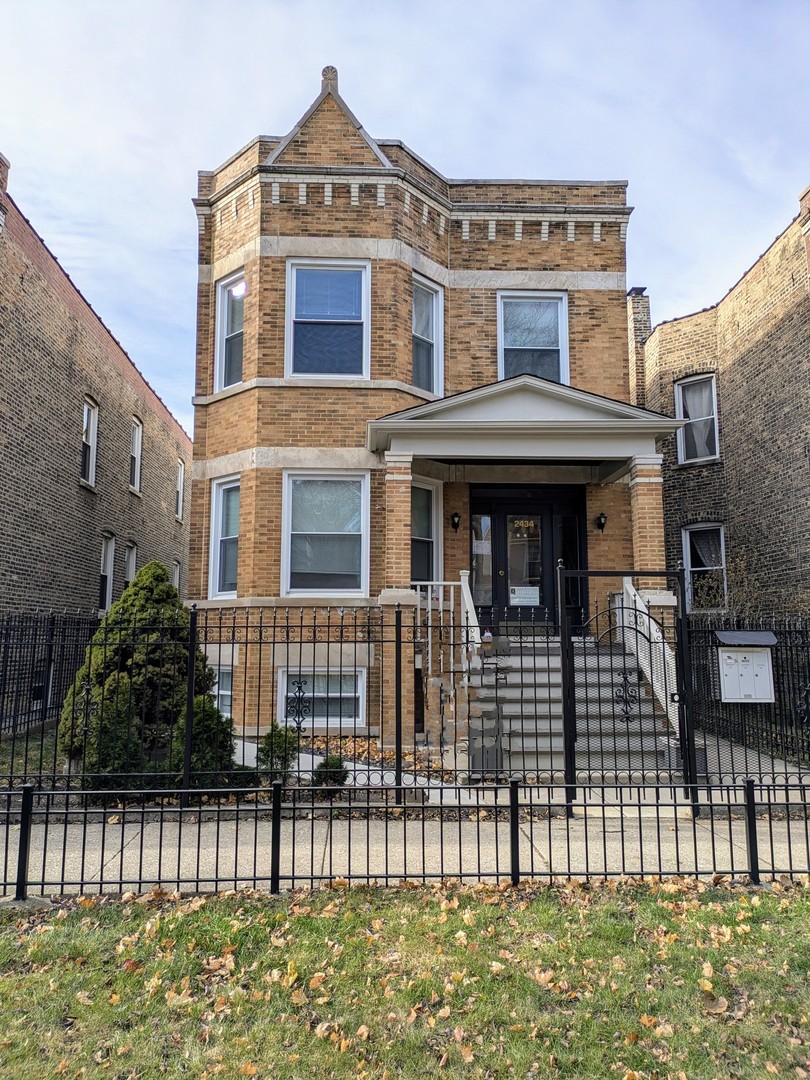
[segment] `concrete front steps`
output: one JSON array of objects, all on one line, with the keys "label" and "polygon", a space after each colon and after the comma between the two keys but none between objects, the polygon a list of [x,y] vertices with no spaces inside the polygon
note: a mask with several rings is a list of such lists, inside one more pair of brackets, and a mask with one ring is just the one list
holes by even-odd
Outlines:
[{"label": "concrete front steps", "polygon": [[[469,767],[471,775],[514,774],[562,775],[564,768],[561,649],[559,639],[517,640],[501,638],[473,661],[469,686],[470,710]],[[575,746],[577,775],[580,781],[609,782],[629,776],[675,778],[677,762],[673,760],[671,728],[646,687],[639,681],[637,662],[615,646],[598,646],[588,639],[573,642],[577,738]],[[629,696],[628,709],[622,706]]]}]

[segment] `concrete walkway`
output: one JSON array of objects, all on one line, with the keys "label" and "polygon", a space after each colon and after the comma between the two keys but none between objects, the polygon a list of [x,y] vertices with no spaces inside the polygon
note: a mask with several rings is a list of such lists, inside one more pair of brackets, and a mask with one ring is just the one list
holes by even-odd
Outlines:
[{"label": "concrete walkway", "polygon": [[[84,823],[75,816],[33,824],[28,876],[30,895],[85,891],[144,891],[156,884],[189,892],[245,886],[270,888],[272,822],[266,805],[203,811],[194,810],[165,812],[117,811]],[[419,804],[363,816],[317,808],[307,814],[282,818],[280,853],[281,888],[317,884],[334,879],[395,884],[402,879],[435,880],[446,878],[491,881],[509,878],[511,866],[508,808],[448,806],[441,818],[433,806]],[[589,802],[578,806],[571,818],[539,808],[521,811],[518,833],[518,866],[521,879],[683,873],[745,875],[750,867],[746,822],[738,807],[723,805],[696,818],[684,806],[643,804],[630,807]],[[777,814],[757,819],[758,860],[763,879],[791,870],[800,876],[810,871],[810,822],[804,817]],[[20,825],[12,824],[3,836],[8,889],[13,892]]]}]

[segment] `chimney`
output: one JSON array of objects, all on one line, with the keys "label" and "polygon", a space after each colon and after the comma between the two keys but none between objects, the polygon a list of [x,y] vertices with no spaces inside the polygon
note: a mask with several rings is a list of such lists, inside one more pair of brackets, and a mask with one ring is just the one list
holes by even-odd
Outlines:
[{"label": "chimney", "polygon": [[627,294],[630,402],[640,407],[645,407],[646,393],[644,354],[644,343],[652,332],[650,305],[650,299],[646,294],[646,287],[632,287]]}]

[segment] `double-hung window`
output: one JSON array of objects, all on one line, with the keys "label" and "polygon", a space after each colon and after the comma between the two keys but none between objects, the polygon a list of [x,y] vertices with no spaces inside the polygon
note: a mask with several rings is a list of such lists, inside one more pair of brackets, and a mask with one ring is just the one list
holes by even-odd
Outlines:
[{"label": "double-hung window", "polygon": [[212,489],[212,508],[211,553],[209,575],[209,594],[210,598],[235,597],[237,593],[240,495],[240,483],[238,477],[214,481]]},{"label": "double-hung window", "polygon": [[411,581],[416,582],[437,581],[440,577],[440,555],[437,534],[437,524],[441,519],[441,512],[438,506],[440,497],[440,488],[423,484],[413,484],[411,491]]},{"label": "double-hung window", "polygon": [[220,390],[241,382],[243,377],[243,344],[244,300],[246,293],[246,283],[243,271],[240,271],[218,282],[216,300],[216,343],[215,390]]},{"label": "double-hung window", "polygon": [[85,398],[83,406],[83,419],[82,442],[80,476],[82,480],[91,485],[95,485],[97,446],[98,422],[98,407],[92,399]]},{"label": "double-hung window", "polygon": [[413,281],[412,322],[412,385],[439,395],[442,391],[443,294],[441,289],[425,279],[415,277]]},{"label": "double-hung window", "polygon": [[105,614],[111,605],[114,575],[115,537],[110,534],[105,534],[102,538],[101,560],[99,584],[99,602],[98,609],[100,614]]},{"label": "double-hung window", "polygon": [[129,472],[129,487],[135,492],[139,492],[141,487],[143,428],[143,424],[136,416],[132,418]]},{"label": "double-hung window", "polygon": [[701,375],[682,380],[675,384],[675,394],[676,416],[687,421],[677,434],[678,461],[682,464],[704,461],[716,460],[718,455],[716,385],[714,375]]},{"label": "double-hung window", "polygon": [[175,498],[175,515],[178,520],[183,521],[184,505],[184,492],[185,470],[184,462],[178,458],[177,466]]},{"label": "double-hung window", "polygon": [[282,593],[337,594],[364,595],[368,589],[368,474],[340,475],[306,475],[291,473],[286,478],[284,511],[285,531],[285,551]]},{"label": "double-hung window", "polygon": [[287,376],[307,376],[368,377],[370,344],[369,324],[369,267],[368,263],[323,261],[314,263],[293,261],[288,264],[287,291]]},{"label": "double-hung window", "polygon": [[499,378],[506,379],[523,374],[530,374],[558,383],[568,384],[569,380],[567,293],[505,292],[498,294],[498,344]]},{"label": "double-hung window", "polygon": [[687,606],[689,610],[716,610],[725,608],[727,592],[724,527],[720,524],[701,524],[683,528],[683,553],[687,584]]}]

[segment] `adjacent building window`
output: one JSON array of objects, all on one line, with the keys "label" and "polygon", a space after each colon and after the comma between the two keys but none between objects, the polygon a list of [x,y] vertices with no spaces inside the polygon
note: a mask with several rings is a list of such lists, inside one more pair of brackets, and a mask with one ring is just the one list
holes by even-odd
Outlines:
[{"label": "adjacent building window", "polygon": [[677,434],[678,458],[680,464],[718,459],[716,386],[713,374],[684,379],[675,384],[676,417],[687,421]]},{"label": "adjacent building window", "polygon": [[181,575],[181,562],[178,560],[174,560],[172,566],[172,583],[175,588],[179,590],[180,589]]},{"label": "adjacent building window", "polygon": [[440,580],[439,557],[436,525],[441,519],[441,513],[438,508],[439,490],[426,484],[414,484],[411,489],[411,579],[414,583]]},{"label": "adjacent building window", "polygon": [[416,386],[439,395],[442,393],[443,294],[441,289],[424,279],[414,277],[413,286],[412,317],[412,356],[413,362],[412,383]]},{"label": "adjacent building window", "polygon": [[85,398],[83,408],[83,420],[81,466],[80,478],[89,484],[95,484],[98,423],[98,406],[89,398]]},{"label": "adjacent building window", "polygon": [[210,598],[225,597],[235,597],[237,592],[240,492],[240,484],[238,478],[229,478],[213,482],[212,490],[211,554],[209,576],[209,594]]},{"label": "adjacent building window", "polygon": [[101,563],[99,585],[99,614],[105,614],[112,602],[112,595],[114,571],[115,539],[113,535],[104,535],[102,538]]},{"label": "adjacent building window", "polygon": [[143,441],[143,426],[141,421],[133,416],[131,432],[129,479],[130,488],[139,493],[141,486],[142,445]]},{"label": "adjacent building window", "polygon": [[338,727],[350,733],[365,725],[365,687],[366,669],[352,667],[351,671],[319,669],[279,669],[279,723],[290,724],[294,718],[303,718],[303,731],[326,727]]},{"label": "adjacent building window", "polygon": [[510,292],[498,294],[499,378],[506,379],[526,373],[564,384],[569,383],[567,294],[562,293]]},{"label": "adjacent building window", "polygon": [[178,520],[183,521],[184,495],[184,485],[185,469],[184,462],[178,458],[177,467],[175,501],[175,515]]},{"label": "adjacent building window", "polygon": [[244,300],[246,293],[246,285],[243,270],[218,282],[216,301],[216,343],[215,390],[220,390],[243,381],[243,340]]},{"label": "adjacent building window", "polygon": [[137,571],[137,545],[133,543],[128,543],[125,548],[124,571],[124,588],[127,588],[134,578]]},{"label": "adjacent building window", "polygon": [[286,478],[285,501],[285,557],[283,569],[283,593],[338,594],[366,594],[368,586],[368,475],[337,476],[288,474]]},{"label": "adjacent building window", "polygon": [[703,524],[683,528],[683,553],[687,582],[687,606],[689,610],[716,610],[726,607],[726,567],[724,529],[720,524]]},{"label": "adjacent building window", "polygon": [[287,374],[297,376],[368,377],[370,341],[368,321],[369,301],[369,266],[365,263],[324,261],[316,263],[289,262],[287,285]]}]

